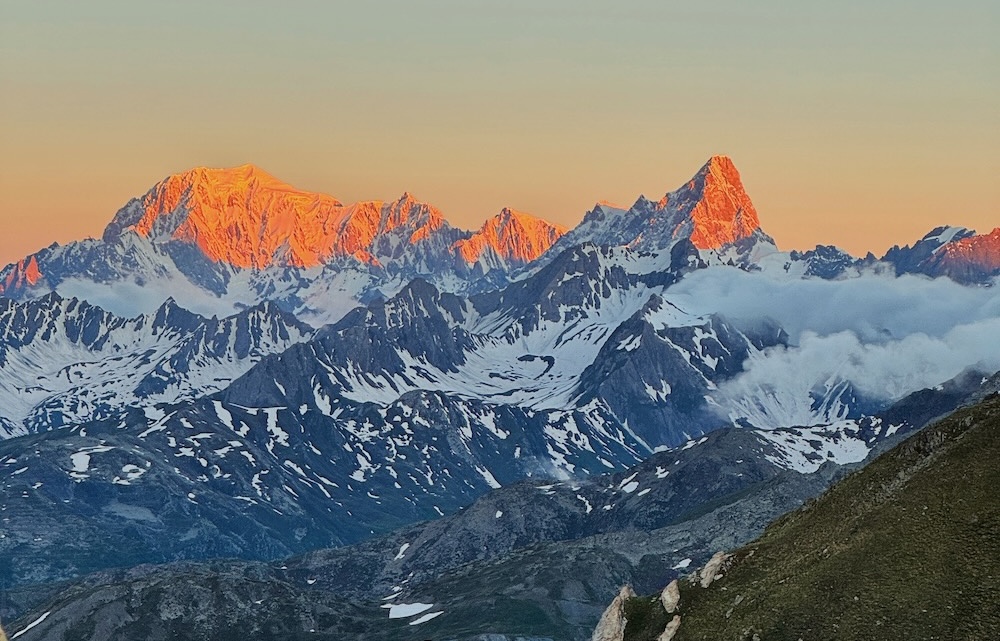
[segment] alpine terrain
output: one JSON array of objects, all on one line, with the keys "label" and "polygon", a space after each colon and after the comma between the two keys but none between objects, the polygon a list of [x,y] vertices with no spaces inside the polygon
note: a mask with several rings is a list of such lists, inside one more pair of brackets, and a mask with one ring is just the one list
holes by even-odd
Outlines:
[{"label": "alpine terrain", "polygon": [[654,200],[641,196],[629,207],[599,202],[570,230],[506,207],[476,230],[454,228],[439,210],[407,193],[395,200],[343,203],[332,196],[301,191],[251,165],[225,169],[198,168],[168,177],[115,213],[101,237],[47,247],[0,270],[0,614],[18,639],[218,639],[241,638],[420,639],[587,639],[610,600],[626,582],[646,594],[758,536],[768,524],[881,453],[931,422],[996,391],[1000,332],[1000,234],[943,226],[882,256],[855,257],[833,246],[786,252],[768,235],[731,159],[716,155],[681,186]]}]

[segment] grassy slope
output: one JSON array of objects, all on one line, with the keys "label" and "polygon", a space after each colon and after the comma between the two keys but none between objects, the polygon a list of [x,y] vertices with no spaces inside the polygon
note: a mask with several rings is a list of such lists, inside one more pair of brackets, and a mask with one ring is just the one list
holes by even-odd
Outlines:
[{"label": "grassy slope", "polygon": [[[724,641],[757,637],[763,641],[827,639],[1000,639],[1000,398],[994,396],[917,434],[799,510],[776,521],[761,538],[736,553],[733,566],[709,590],[683,583],[681,606],[682,623],[675,641],[700,640]],[[664,615],[657,601],[637,599],[629,606],[635,610],[636,623],[627,630],[626,641],[655,639],[648,622]]]}]

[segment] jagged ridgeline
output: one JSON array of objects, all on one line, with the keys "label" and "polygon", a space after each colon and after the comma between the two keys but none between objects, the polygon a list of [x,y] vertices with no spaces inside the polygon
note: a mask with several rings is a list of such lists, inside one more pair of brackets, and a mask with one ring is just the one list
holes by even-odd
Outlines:
[{"label": "jagged ridgeline", "polygon": [[[1000,638],[1000,469],[1000,396],[994,394],[980,404],[960,411],[909,439],[800,509],[778,520],[759,539],[726,557],[719,567],[681,581],[678,614],[667,613],[662,596],[619,599],[627,623],[622,636],[625,641],[688,640],[737,641],[817,639],[925,639],[982,640]],[[664,630],[679,615],[679,624],[670,635]]]}]

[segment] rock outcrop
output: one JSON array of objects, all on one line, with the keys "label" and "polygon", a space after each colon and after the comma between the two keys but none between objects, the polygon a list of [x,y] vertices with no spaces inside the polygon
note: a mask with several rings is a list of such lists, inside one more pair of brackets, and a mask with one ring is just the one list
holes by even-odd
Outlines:
[{"label": "rock outcrop", "polygon": [[591,637],[592,641],[623,641],[625,628],[628,623],[624,613],[625,601],[636,596],[631,586],[626,585],[621,587],[620,592],[604,612]]},{"label": "rock outcrop", "polygon": [[672,614],[677,611],[680,600],[679,582],[675,579],[665,587],[661,593],[660,598],[661,603],[664,609],[667,614]]},{"label": "rock outcrop", "polygon": [[681,618],[679,615],[675,615],[667,625],[664,630],[658,638],[658,641],[672,641],[676,634],[681,624]]},{"label": "rock outcrop", "polygon": [[706,565],[702,569],[699,575],[701,588],[708,588],[712,582],[721,576],[721,572],[724,562],[730,557],[725,552],[721,551],[715,553]]}]

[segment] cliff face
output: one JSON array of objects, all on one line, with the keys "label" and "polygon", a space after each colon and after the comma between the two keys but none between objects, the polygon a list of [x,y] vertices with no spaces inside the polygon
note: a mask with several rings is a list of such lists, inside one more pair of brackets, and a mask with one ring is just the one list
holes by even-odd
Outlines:
[{"label": "cliff face", "polygon": [[684,213],[683,223],[690,226],[690,241],[699,249],[716,249],[749,237],[761,226],[754,206],[744,188],[738,171],[730,158],[726,156],[713,156],[684,187],[667,195],[657,203],[657,209],[666,209],[672,206]]}]

